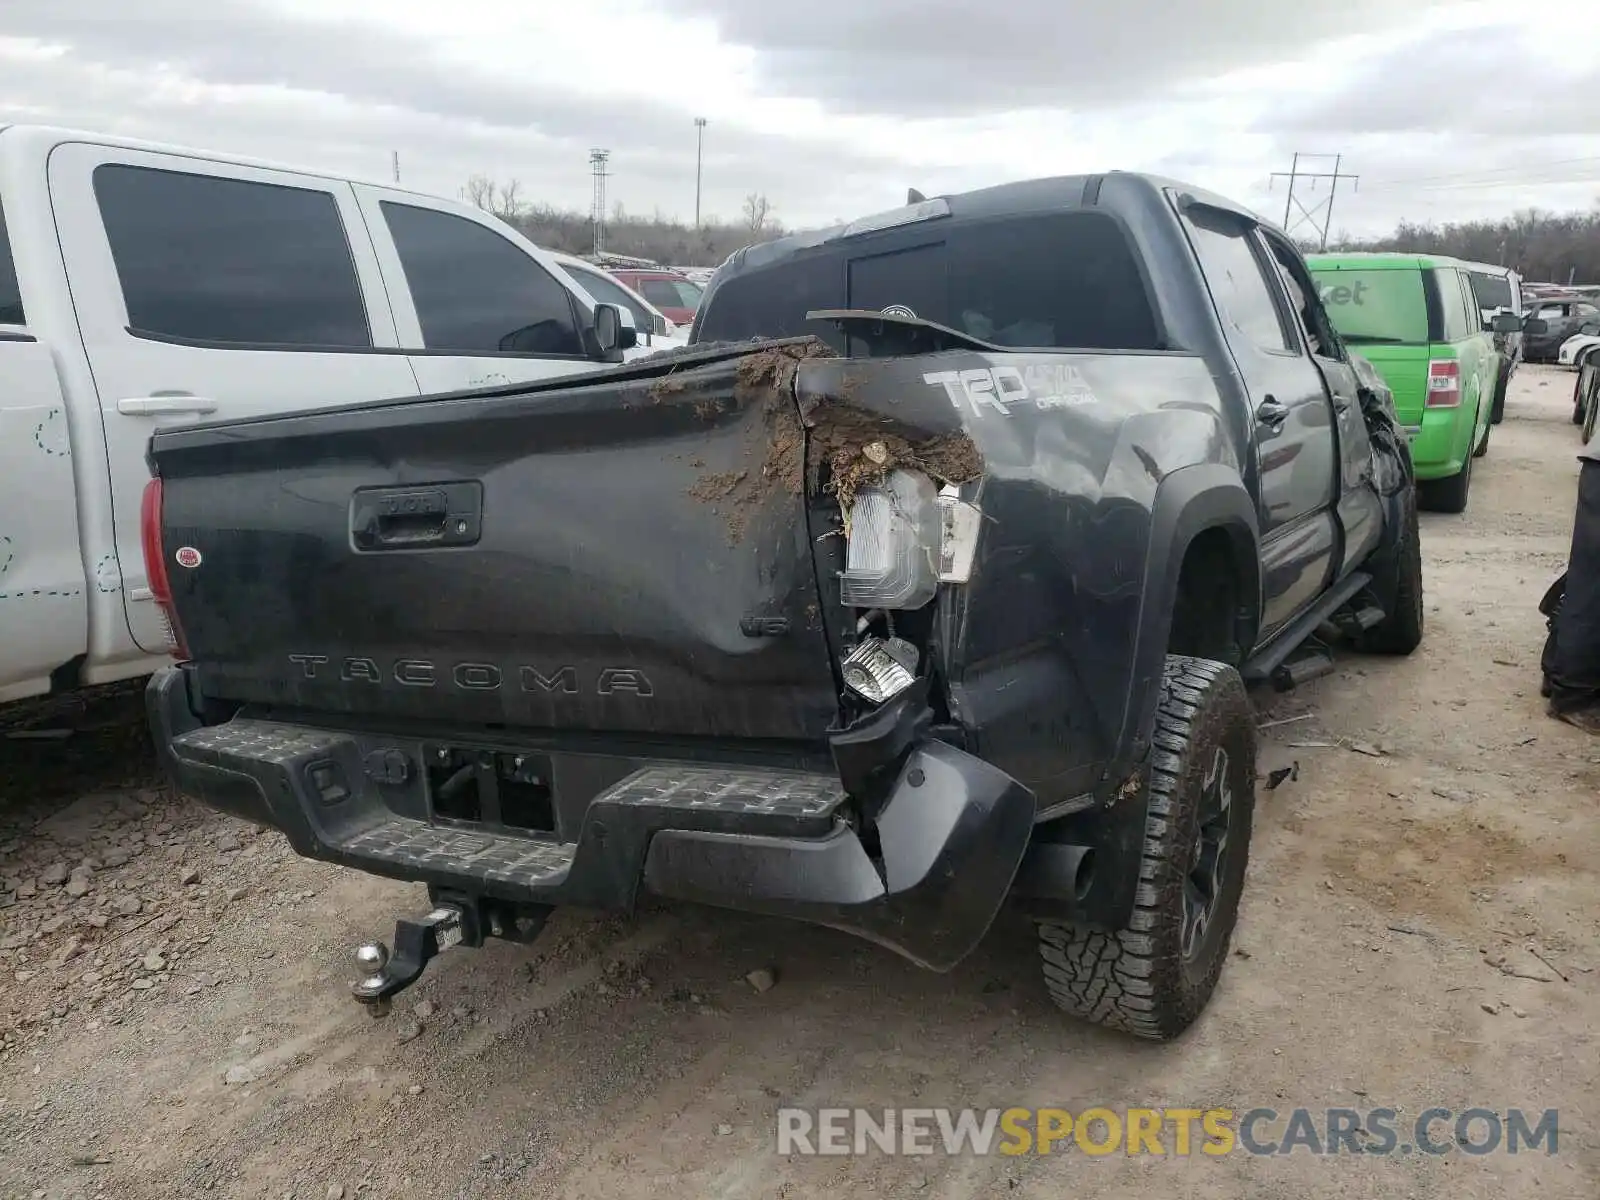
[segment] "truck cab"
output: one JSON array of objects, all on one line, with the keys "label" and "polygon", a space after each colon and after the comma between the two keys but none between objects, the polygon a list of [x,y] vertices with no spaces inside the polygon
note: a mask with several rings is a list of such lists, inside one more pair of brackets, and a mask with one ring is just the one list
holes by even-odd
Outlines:
[{"label": "truck cab", "polygon": [[[148,477],[145,450],[154,430],[209,419],[261,417],[349,402],[549,379],[641,354],[630,311],[598,304],[525,237],[490,215],[455,201],[237,157],[44,127],[0,126],[0,540],[0,702],[148,674],[168,648],[168,636],[145,575],[139,533],[140,497]],[[597,321],[614,331],[605,347],[596,342]]]}]

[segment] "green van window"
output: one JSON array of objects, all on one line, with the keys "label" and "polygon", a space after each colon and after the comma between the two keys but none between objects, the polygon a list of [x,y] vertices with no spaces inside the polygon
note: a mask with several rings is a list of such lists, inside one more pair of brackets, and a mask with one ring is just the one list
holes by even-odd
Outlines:
[{"label": "green van window", "polygon": [[1349,343],[1427,343],[1429,327],[1427,306],[1420,269],[1382,270],[1342,270],[1312,267],[1321,299],[1336,329]]},{"label": "green van window", "polygon": [[1444,342],[1460,342],[1471,336],[1480,322],[1474,318],[1473,307],[1474,302],[1461,274],[1452,268],[1436,268],[1434,272],[1444,320]]}]

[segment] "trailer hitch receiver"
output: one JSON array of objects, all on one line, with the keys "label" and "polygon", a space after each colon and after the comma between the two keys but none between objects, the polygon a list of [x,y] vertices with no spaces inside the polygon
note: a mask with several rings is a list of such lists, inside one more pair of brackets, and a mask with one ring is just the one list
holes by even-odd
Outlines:
[{"label": "trailer hitch receiver", "polygon": [[366,943],[357,948],[355,958],[363,976],[351,984],[352,993],[376,1018],[389,1014],[392,998],[415,982],[432,959],[454,946],[479,947],[490,936],[521,942],[531,941],[541,929],[549,910],[499,904],[477,898],[434,896],[432,909],[421,919],[401,919],[396,922],[393,953],[383,942]]}]

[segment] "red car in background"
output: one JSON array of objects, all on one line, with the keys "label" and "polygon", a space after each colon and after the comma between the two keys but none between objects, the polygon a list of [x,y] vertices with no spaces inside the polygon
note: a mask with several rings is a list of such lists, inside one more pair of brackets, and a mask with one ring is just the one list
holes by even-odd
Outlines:
[{"label": "red car in background", "polygon": [[685,327],[690,325],[701,302],[703,288],[680,274],[662,270],[616,268],[609,271],[612,276],[644,297],[647,302],[676,324]]}]

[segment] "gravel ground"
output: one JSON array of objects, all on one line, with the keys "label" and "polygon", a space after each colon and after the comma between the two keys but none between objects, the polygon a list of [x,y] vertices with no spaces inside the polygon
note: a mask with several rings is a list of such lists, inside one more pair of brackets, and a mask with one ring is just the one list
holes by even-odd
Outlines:
[{"label": "gravel ground", "polygon": [[[445,956],[382,1022],[348,999],[352,947],[422,908],[422,890],[295,858],[281,839],[164,793],[128,693],[64,717],[80,731],[66,741],[0,741],[0,1197],[587,1197],[1058,1196],[1070,1188],[1101,1197],[1579,1198],[1600,1196],[1596,1032],[1600,1027],[1600,744],[1544,716],[1538,692],[1539,594],[1564,561],[1577,479],[1568,373],[1524,368],[1463,517],[1424,517],[1428,629],[1423,649],[1404,662],[1345,656],[1339,672],[1286,697],[1261,697],[1264,721],[1305,715],[1264,733],[1262,773],[1297,763],[1297,775],[1260,795],[1250,874],[1234,955],[1208,1014],[1179,1044],[1153,1047],[1058,1018],[1043,995],[1028,929],[1009,917],[956,972],[939,977],[835,932],[685,907],[618,918],[561,912],[538,943]],[[776,1107],[829,1105],[1358,1107],[1561,1110],[1557,1155],[1195,1157],[781,1157],[774,1152]],[[777,984],[759,991],[745,976],[763,968]]]}]

